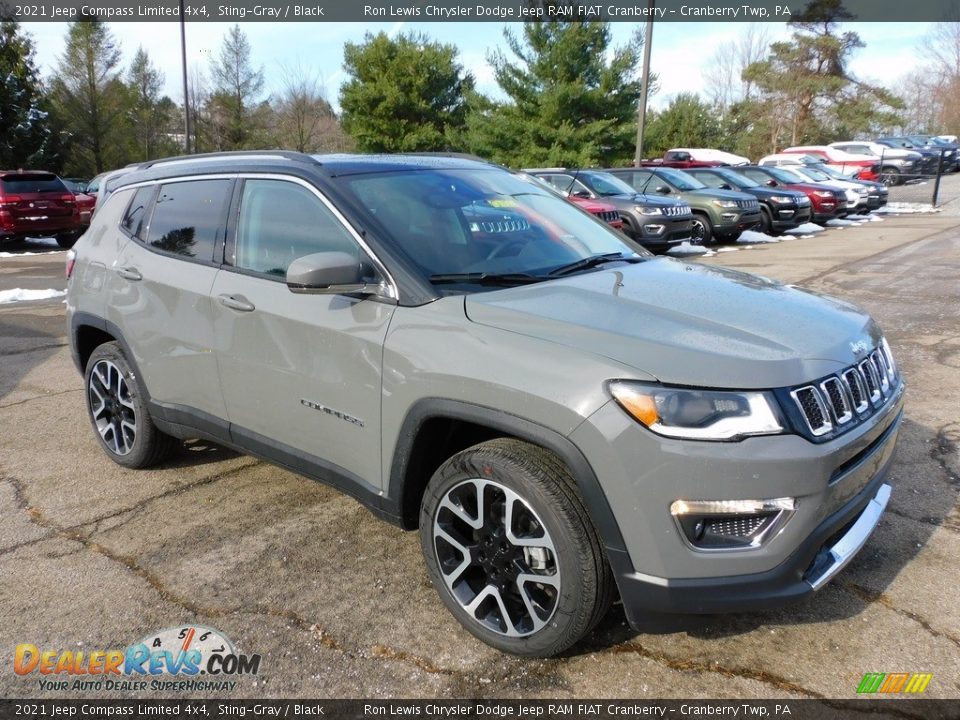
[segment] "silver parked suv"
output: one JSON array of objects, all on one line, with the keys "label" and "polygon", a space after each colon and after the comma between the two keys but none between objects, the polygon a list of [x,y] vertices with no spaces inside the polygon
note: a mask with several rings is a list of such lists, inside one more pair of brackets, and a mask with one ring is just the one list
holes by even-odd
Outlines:
[{"label": "silver parked suv", "polygon": [[889,498],[888,473],[902,412],[904,387],[888,345],[871,317],[847,304],[739,272],[655,257],[607,225],[534,183],[482,162],[432,156],[311,156],[277,151],[200,156],[148,163],[122,177],[71,255],[67,314],[72,352],[85,380],[87,409],[97,438],[111,460],[131,468],[158,463],[184,438],[204,437],[338,487],[390,522],[420,531],[426,568],[443,602],[469,632],[498,649],[522,655],[549,656],[568,648],[599,622],[617,592],[634,627],[651,611],[707,613],[765,607],[809,595],[835,575],[868,540]]}]

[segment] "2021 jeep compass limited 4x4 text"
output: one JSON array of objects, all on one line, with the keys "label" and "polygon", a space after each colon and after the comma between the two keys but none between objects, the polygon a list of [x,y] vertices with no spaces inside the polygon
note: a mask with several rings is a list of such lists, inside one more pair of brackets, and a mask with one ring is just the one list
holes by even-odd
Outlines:
[{"label": "2021 jeep compass limited 4x4 text", "polygon": [[[540,657],[558,653],[577,641],[603,616],[617,591],[634,626],[651,610],[702,613],[763,607],[806,596],[828,581],[866,543],[890,496],[886,478],[901,417],[904,387],[888,346],[874,320],[851,305],[739,272],[653,256],[599,220],[532,182],[485,163],[453,158],[402,156],[322,156],[263,151],[148,163],[122,177],[75,248],[67,298],[69,334],[95,435],[110,459],[132,468],[159,462],[181,438],[204,437],[339,487],[391,522],[419,531],[427,571],[448,610],[476,637],[504,651]],[[511,232],[482,232],[477,219],[507,214]]]}]

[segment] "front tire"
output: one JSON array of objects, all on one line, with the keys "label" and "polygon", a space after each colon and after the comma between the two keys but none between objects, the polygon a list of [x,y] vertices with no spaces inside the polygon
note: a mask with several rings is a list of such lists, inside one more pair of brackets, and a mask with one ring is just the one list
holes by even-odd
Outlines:
[{"label": "front tire", "polygon": [[694,214],[691,230],[691,237],[694,245],[705,245],[712,241],[713,237],[713,232],[712,223],[706,215]]},{"label": "front tire", "polygon": [[429,576],[446,607],[467,630],[482,641],[502,651],[528,657],[551,657],[569,648],[591,630],[610,607],[614,586],[601,544],[567,468],[556,456],[537,446],[513,439],[497,439],[466,449],[446,461],[431,478],[422,501],[420,520],[421,544]]},{"label": "front tire", "polygon": [[88,416],[103,450],[117,464],[131,468],[144,468],[156,464],[173,452],[179,443],[173,438],[161,432],[154,424],[149,414],[140,383],[117,342],[108,342],[96,348],[88,360],[85,375],[85,393]]}]

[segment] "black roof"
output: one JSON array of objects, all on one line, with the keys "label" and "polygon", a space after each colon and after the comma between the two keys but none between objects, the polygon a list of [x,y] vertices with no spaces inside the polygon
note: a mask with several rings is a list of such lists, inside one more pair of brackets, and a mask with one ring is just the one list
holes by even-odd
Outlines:
[{"label": "black roof", "polygon": [[490,169],[496,166],[481,159],[452,153],[400,154],[376,154],[368,155],[342,154],[313,155],[281,150],[226,152],[172,157],[145,162],[134,167],[116,183],[116,187],[147,181],[187,175],[240,172],[291,172],[300,176],[316,171],[328,177],[378,172],[424,169]]}]

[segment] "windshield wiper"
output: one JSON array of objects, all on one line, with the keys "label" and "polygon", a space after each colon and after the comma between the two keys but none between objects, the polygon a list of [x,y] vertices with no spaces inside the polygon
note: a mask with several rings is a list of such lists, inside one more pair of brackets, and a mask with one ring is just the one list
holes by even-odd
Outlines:
[{"label": "windshield wiper", "polygon": [[642,262],[645,258],[638,256],[624,257],[622,252],[604,253],[603,254],[593,255],[559,267],[549,272],[549,276],[558,276],[565,275],[582,270],[592,268],[608,262],[627,262],[631,263]]},{"label": "windshield wiper", "polygon": [[456,284],[501,285],[505,286],[512,285],[528,284],[544,281],[548,278],[524,273],[497,273],[476,272],[472,273],[454,273],[429,275],[429,280],[435,284]]}]

